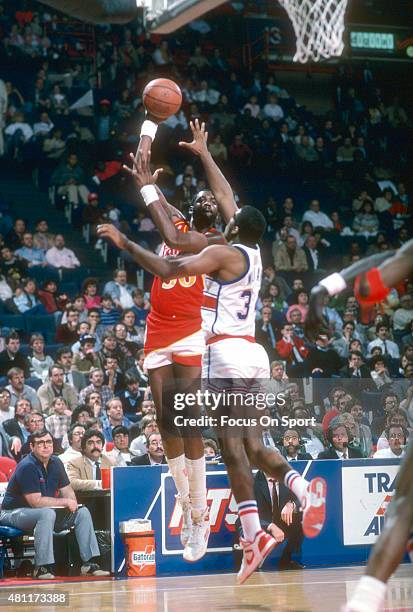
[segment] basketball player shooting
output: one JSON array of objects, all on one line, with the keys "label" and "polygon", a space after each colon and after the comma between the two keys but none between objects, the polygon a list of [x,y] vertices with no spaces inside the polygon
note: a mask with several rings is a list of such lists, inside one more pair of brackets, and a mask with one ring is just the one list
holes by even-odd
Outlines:
[{"label": "basketball player shooting", "polygon": [[[364,575],[360,580],[349,603],[343,608],[343,612],[379,612],[383,607],[386,591],[387,582],[402,560],[406,550],[413,542],[409,538],[413,528],[413,443],[410,443],[402,463],[397,477],[395,493],[386,513],[386,519],[383,530],[373,548]],[[394,254],[390,252],[364,259],[349,267],[324,279],[312,290],[307,331],[316,336],[323,325],[322,314],[322,306],[325,295],[336,295],[345,289],[354,280],[354,292],[360,304],[370,306],[380,302],[390,293],[390,289],[411,276],[413,272],[413,240],[410,240]],[[380,261],[384,256],[386,261]]]},{"label": "basketball player shooting", "polygon": [[[225,238],[234,241],[232,245],[210,245],[197,254],[179,257],[162,258],[132,242],[112,225],[105,224],[98,227],[98,235],[113,242],[119,248],[128,251],[139,265],[166,282],[170,280],[206,274],[204,292],[205,306],[202,310],[203,326],[207,347],[203,357],[203,379],[218,378],[233,379],[237,383],[243,380],[268,379],[270,374],[269,361],[265,349],[254,341],[255,319],[255,307],[260,289],[262,268],[259,248],[257,244],[264,234],[266,223],[262,214],[255,207],[245,206],[231,218],[225,230]],[[303,532],[308,537],[315,537],[321,532],[325,518],[326,483],[322,478],[315,478],[309,483],[299,473],[292,469],[280,454],[264,446],[261,435],[257,435],[257,428],[245,429],[242,436],[220,437],[220,446],[238,508],[245,539],[241,539],[243,559],[237,580],[241,585],[263,561],[277,543],[271,535],[261,530],[257,506],[254,496],[251,467],[256,467],[287,485],[301,501],[303,512]],[[138,158],[135,180],[144,196],[148,197],[148,187],[152,187],[152,206],[163,207],[152,184],[152,175],[148,165]]]}]

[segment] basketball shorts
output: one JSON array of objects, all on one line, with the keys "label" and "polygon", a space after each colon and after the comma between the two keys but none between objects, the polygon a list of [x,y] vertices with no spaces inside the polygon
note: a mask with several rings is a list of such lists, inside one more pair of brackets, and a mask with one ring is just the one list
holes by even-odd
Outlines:
[{"label": "basketball shorts", "polygon": [[165,347],[153,350],[146,355],[144,365],[148,370],[170,365],[174,363],[186,366],[196,366],[200,367],[202,362],[202,358],[205,348],[204,332],[200,330],[193,334],[182,339],[176,341]]}]

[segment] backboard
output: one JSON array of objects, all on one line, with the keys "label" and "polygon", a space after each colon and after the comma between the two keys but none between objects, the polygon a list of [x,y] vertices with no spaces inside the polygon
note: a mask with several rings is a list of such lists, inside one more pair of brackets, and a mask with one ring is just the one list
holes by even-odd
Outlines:
[{"label": "backboard", "polygon": [[145,16],[146,28],[151,32],[159,34],[168,34],[176,30],[192,21],[197,19],[202,15],[225,3],[228,0],[143,0],[142,3],[145,9]]}]

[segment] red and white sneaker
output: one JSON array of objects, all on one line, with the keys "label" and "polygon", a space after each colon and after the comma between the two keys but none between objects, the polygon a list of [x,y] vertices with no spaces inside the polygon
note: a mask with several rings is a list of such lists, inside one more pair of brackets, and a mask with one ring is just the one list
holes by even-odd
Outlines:
[{"label": "red and white sneaker", "polygon": [[303,498],[301,503],[303,514],[303,532],[306,537],[311,538],[317,537],[323,528],[326,516],[326,501],[327,487],[326,482],[322,477],[318,477],[311,480],[307,488],[307,491]]},{"label": "red and white sneaker", "polygon": [[236,579],[239,585],[243,584],[255,570],[259,566],[260,566],[268,555],[277,544],[274,538],[269,534],[262,530],[260,530],[256,535],[253,542],[249,542],[241,538],[240,540],[240,544],[243,550],[243,556],[241,566]]}]

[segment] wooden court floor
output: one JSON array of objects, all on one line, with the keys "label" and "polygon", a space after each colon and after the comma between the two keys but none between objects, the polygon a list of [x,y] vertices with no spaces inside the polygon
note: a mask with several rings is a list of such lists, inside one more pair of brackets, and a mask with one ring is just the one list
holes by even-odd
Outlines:
[{"label": "wooden court floor", "polygon": [[[235,575],[231,574],[136,579],[44,585],[41,590],[55,592],[66,591],[70,596],[70,607],[25,605],[24,609],[36,612],[42,610],[57,612],[65,610],[92,612],[239,612],[338,612],[341,605],[352,592],[363,568],[353,567],[299,571],[301,572],[257,572],[244,586],[238,587],[234,584]],[[413,611],[413,569],[411,565],[403,565],[391,580],[385,609],[400,612]],[[4,606],[0,588],[0,608],[6,610],[22,610],[23,606]],[[33,587],[19,587],[19,592],[34,591]]]}]

